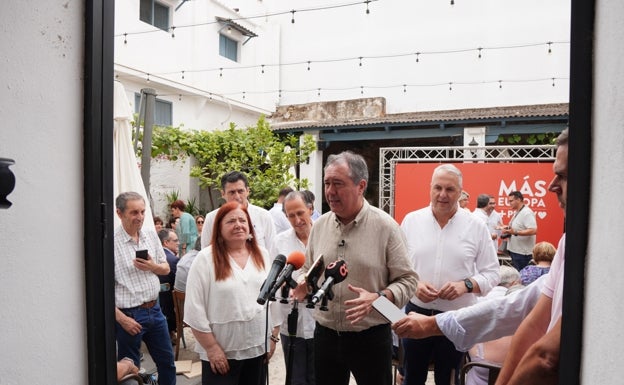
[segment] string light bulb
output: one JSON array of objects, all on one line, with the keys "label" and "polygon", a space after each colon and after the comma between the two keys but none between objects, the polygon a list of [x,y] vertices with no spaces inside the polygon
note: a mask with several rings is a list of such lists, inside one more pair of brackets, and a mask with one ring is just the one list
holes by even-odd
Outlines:
[{"label": "string light bulb", "polygon": [[291,18],[291,23],[294,24],[295,22],[295,18],[294,18],[296,10],[292,9],[294,10],[291,10],[292,17]]},{"label": "string light bulb", "polygon": [[265,64],[261,65],[261,73],[264,74],[265,73],[264,69],[264,65]]},{"label": "string light bulb", "polygon": [[497,81],[499,82],[499,89],[502,89],[502,80]]},{"label": "string light bulb", "polygon": [[482,54],[481,53],[482,49],[480,46],[478,49],[478,58],[480,59],[482,58]]},{"label": "string light bulb", "polygon": [[452,91],[452,84],[454,83],[450,82],[448,83],[449,85],[449,91]]},{"label": "string light bulb", "polygon": [[223,75],[223,68],[219,68],[219,76],[222,77]]},{"label": "string light bulb", "polygon": [[362,67],[362,61],[363,57],[359,57],[359,66]]},{"label": "string light bulb", "polygon": [[363,89],[365,87],[361,86],[360,85],[361,92],[359,92],[363,95],[364,94]]},{"label": "string light bulb", "polygon": [[307,70],[310,71],[310,63],[312,62],[308,61],[307,62]]},{"label": "string light bulb", "polygon": [[450,0],[450,5],[453,6],[455,2],[453,1],[455,0]]},{"label": "string light bulb", "polygon": [[124,36],[124,44],[127,44],[127,35],[129,34],[125,33],[123,34]]},{"label": "string light bulb", "polygon": [[184,79],[185,79],[185,72],[183,69],[181,72],[181,78]]},{"label": "string light bulb", "polygon": [[552,47],[551,49],[552,43],[553,42],[549,42],[547,43],[548,45],[548,54],[551,54],[552,52]]},{"label": "string light bulb", "polygon": [[416,62],[418,63],[419,62],[419,58],[420,52],[417,52],[416,55]]},{"label": "string light bulb", "polygon": [[282,96],[282,92],[281,88],[278,92],[278,97],[281,98]]},{"label": "string light bulb", "polygon": [[552,81],[552,87],[555,87],[555,79],[553,76]]},{"label": "string light bulb", "polygon": [[145,74],[147,75],[147,78],[146,80],[149,84],[150,80],[150,74],[149,73]]},{"label": "string light bulb", "polygon": [[369,4],[371,1],[372,0],[367,0],[365,1],[366,5],[366,14],[370,14],[369,5]]},{"label": "string light bulb", "polygon": [[321,95],[320,90],[321,92],[321,88],[318,88],[317,91],[317,96],[320,96]]},{"label": "string light bulb", "polygon": [[179,101],[183,100],[182,99],[182,95],[180,93],[179,95]]},{"label": "string light bulb", "polygon": [[171,36],[173,38],[175,38],[175,28],[177,27],[173,26],[172,25],[171,30],[172,31]]},{"label": "string light bulb", "polygon": [[406,84],[403,84],[403,92],[406,93]]},{"label": "string light bulb", "polygon": [[245,96],[246,92],[244,90],[242,93],[242,99],[245,99],[246,95]]}]

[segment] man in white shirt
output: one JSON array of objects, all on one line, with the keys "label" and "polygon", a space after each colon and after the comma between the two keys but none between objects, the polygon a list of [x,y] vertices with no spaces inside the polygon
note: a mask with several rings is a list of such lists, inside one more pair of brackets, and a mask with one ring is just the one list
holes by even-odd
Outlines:
[{"label": "man in white shirt", "polygon": [[[414,312],[427,315],[433,315],[471,305],[477,302],[476,294],[486,295],[499,281],[499,263],[486,224],[467,211],[459,208],[458,203],[462,190],[462,172],[451,164],[442,164],[435,169],[432,176],[430,193],[431,205],[405,215],[401,227],[406,236],[409,255],[412,259],[414,269],[420,277],[415,295],[411,298],[406,307],[406,312]],[[404,355],[404,385],[425,384],[430,361],[434,360],[436,385],[450,384],[452,370],[458,367],[462,355],[446,337],[431,337],[423,340],[403,339]]]},{"label": "man in white shirt", "polygon": [[284,198],[294,189],[287,187],[280,190],[277,202],[273,206],[269,211],[273,219],[275,226],[276,231],[276,235],[291,228],[291,224],[286,217],[285,213],[283,210],[283,204]]},{"label": "man in white shirt", "polygon": [[477,207],[474,211],[473,214],[485,222],[490,232],[495,250],[498,250],[498,238],[500,230],[498,230],[502,225],[501,216],[495,210],[496,204],[493,196],[486,194],[480,194],[477,198]]},{"label": "man in white shirt", "polygon": [[[236,201],[245,206],[250,216],[257,240],[258,244],[270,251],[275,233],[275,227],[270,213],[266,210],[250,203],[248,199],[250,191],[246,175],[238,171],[231,171],[221,177],[222,197],[226,202]],[[203,249],[210,245],[213,231],[214,219],[219,208],[217,208],[206,215],[204,225],[201,236],[201,248]]]},{"label": "man in white shirt", "polygon": [[[312,315],[312,309],[307,308],[304,304],[293,304],[292,299],[287,304],[277,300],[272,306],[272,312],[276,312],[283,322],[280,329],[284,358],[287,365],[287,370],[291,370],[292,383],[300,385],[315,385],[313,358],[313,341],[315,325],[315,321]],[[283,199],[284,217],[288,219],[290,228],[276,236],[271,255],[275,256],[279,254],[288,255],[295,251],[305,252],[313,222],[311,217],[313,210],[313,202],[308,200],[308,196],[301,191],[292,191]],[[297,309],[297,328],[295,337],[290,335],[288,317],[294,316],[293,309]],[[300,269],[292,273],[292,278],[296,280],[300,274]],[[290,368],[288,365],[291,346],[293,355]]]},{"label": "man in white shirt", "polygon": [[[442,334],[454,342],[458,349],[466,350],[476,343],[514,334],[511,347],[496,385],[537,384],[556,384],[558,380],[558,360],[560,345],[561,319],[564,274],[565,234],[561,239],[549,273],[543,276],[524,289],[504,297],[458,310],[428,317],[413,313],[392,325],[393,329],[399,336],[413,338],[423,338]],[[568,157],[568,130],[566,129],[558,136],[556,158],[553,168],[555,176],[547,189],[556,194],[561,208],[565,211],[567,199]]]},{"label": "man in white shirt", "polygon": [[512,263],[519,272],[526,266],[527,266],[532,258],[532,250],[536,243],[537,224],[534,212],[525,204],[523,194],[519,191],[512,191],[508,197],[511,207],[516,210],[508,225],[502,229],[502,236],[508,238],[508,250],[512,259]]}]

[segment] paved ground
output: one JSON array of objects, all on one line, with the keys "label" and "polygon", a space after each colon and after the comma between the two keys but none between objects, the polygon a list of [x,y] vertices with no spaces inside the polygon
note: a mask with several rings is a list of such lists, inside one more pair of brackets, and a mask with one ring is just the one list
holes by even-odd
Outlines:
[{"label": "paved ground", "polygon": [[[269,385],[284,385],[286,376],[285,365],[281,344],[277,344],[276,351],[269,364]],[[178,360],[191,360],[194,362],[199,362],[199,355],[193,351],[195,340],[189,328],[184,329],[187,348],[180,346],[179,356]],[[201,385],[201,375],[190,379],[182,375],[177,375],[177,385]],[[144,359],[141,366],[148,372],[155,371],[155,366],[144,345],[143,347]],[[432,385],[435,383],[433,379],[433,373],[430,372],[426,385]],[[355,379],[351,378],[350,385],[356,385]]]}]

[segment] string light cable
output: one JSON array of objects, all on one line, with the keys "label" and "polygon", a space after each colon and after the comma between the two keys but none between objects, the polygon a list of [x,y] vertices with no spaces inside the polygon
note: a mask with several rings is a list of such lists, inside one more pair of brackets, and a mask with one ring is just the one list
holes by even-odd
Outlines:
[{"label": "string light cable", "polygon": [[[292,15],[291,23],[295,23],[295,13],[300,13],[320,11],[355,6],[362,5],[366,5],[366,14],[370,14],[369,4],[380,0],[365,0],[363,1],[315,7],[296,9],[292,9],[284,11],[280,11],[258,15],[244,17],[230,18],[229,21],[246,21],[280,16],[288,14]],[[168,31],[172,33],[172,38],[175,38],[175,33],[173,32],[177,29],[199,27],[221,23],[220,21],[207,21],[207,22],[191,24],[179,25],[171,26]],[[148,34],[158,32],[163,32],[163,30],[159,28],[154,28],[149,30],[130,32],[125,32],[114,36],[117,37],[124,37],[124,42],[126,45],[128,36],[135,35]]]},{"label": "string light cable", "polygon": [[423,56],[445,55],[463,53],[477,53],[480,55],[486,51],[507,50],[514,50],[542,46],[546,46],[548,49],[547,53],[551,54],[553,45],[569,45],[570,41],[550,41],[544,42],[517,44],[513,45],[467,48],[411,52],[348,57],[313,60],[304,60],[282,63],[260,64],[210,68],[200,69],[188,69],[163,72],[157,73],[160,75],[168,75],[181,74],[183,79],[185,73],[198,73],[219,71],[221,77],[224,71],[232,71],[250,69],[258,69],[263,75],[268,68],[276,67],[305,66],[309,72],[313,68],[313,64],[346,62],[350,61],[355,62],[358,67],[362,67],[365,60],[374,60],[407,57],[416,55],[416,62],[420,62]]}]

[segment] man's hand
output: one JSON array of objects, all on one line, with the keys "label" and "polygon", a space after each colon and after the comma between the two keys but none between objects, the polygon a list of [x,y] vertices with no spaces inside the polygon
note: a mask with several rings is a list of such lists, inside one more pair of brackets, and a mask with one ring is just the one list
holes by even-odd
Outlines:
[{"label": "man's hand", "polygon": [[437,289],[429,283],[423,281],[419,281],[416,292],[416,297],[424,303],[428,303],[438,298],[439,297],[439,293]]},{"label": "man's hand", "polygon": [[147,259],[137,258],[134,259],[134,266],[138,269],[144,271],[152,271],[158,266],[154,261],[149,253]]},{"label": "man's hand", "polygon": [[170,272],[170,268],[169,264],[165,261],[165,262],[159,264],[155,262],[152,257],[148,253],[148,257],[146,260],[139,258],[135,258],[133,262],[135,267],[140,270],[145,271],[150,271],[158,275],[166,275]]},{"label": "man's hand", "polygon": [[305,280],[301,282],[295,288],[291,290],[291,296],[295,298],[298,302],[303,302],[308,294],[308,287],[306,282]]},{"label": "man's hand", "polygon": [[443,285],[439,292],[438,298],[446,300],[453,300],[468,292],[468,290],[464,282],[460,281],[461,282],[448,282]]},{"label": "man's hand", "polygon": [[372,303],[380,296],[376,293],[372,293],[358,287],[355,287],[349,284],[347,288],[351,291],[359,294],[357,298],[345,301],[345,306],[350,307],[346,311],[346,319],[350,321],[353,324],[357,323],[367,316],[372,310]]},{"label": "man's hand", "polygon": [[117,321],[124,330],[129,334],[133,336],[141,332],[142,326],[132,318],[127,316],[120,311],[116,314]]},{"label": "man's hand", "polygon": [[425,316],[411,311],[407,316],[393,324],[392,328],[399,338],[408,338],[419,339],[434,336],[442,335],[434,316]]}]

